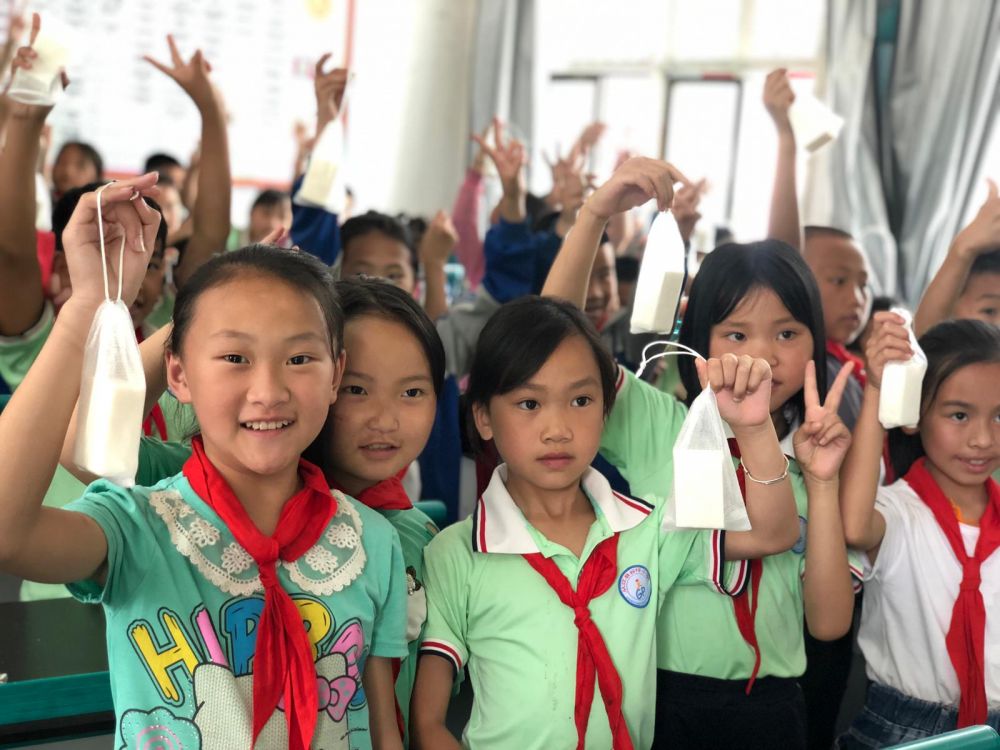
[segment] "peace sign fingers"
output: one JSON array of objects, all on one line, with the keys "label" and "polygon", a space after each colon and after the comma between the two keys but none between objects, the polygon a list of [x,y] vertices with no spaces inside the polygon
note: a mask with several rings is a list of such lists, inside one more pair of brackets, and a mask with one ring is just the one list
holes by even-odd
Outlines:
[{"label": "peace sign fingers", "polygon": [[855,362],[848,362],[842,366],[831,387],[828,392],[824,406],[828,411],[837,412],[845,390],[855,366]]}]

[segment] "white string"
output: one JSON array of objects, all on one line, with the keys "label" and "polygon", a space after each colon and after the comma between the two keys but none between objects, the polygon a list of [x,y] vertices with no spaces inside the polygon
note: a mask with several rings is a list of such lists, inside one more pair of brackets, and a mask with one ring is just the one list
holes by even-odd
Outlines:
[{"label": "white string", "polygon": [[[641,356],[642,360],[635,377],[640,377],[648,364],[660,358],[671,356],[692,356],[696,358],[704,360],[705,357],[692,348],[678,342],[666,340],[652,341],[643,348]],[[672,346],[682,351],[664,351],[647,358],[647,351],[656,345]]]},{"label": "white string", "polygon": [[96,192],[97,198],[97,212],[99,232],[99,237],[102,266],[103,281],[106,301],[110,301],[110,294],[105,244],[101,206],[103,190],[113,183],[108,183],[98,188]]},{"label": "white string", "polygon": [[[96,192],[97,196],[97,210],[103,279],[106,301],[110,301],[110,293],[102,213],[101,208],[102,192],[115,182],[113,181],[98,188]],[[117,290],[116,303],[121,301],[123,289],[123,280],[124,254],[126,239],[123,232],[119,252],[118,283]]]}]

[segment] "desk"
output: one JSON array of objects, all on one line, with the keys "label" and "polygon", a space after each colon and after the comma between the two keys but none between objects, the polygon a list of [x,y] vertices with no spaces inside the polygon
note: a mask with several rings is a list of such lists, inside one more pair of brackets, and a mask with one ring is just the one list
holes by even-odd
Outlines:
[{"label": "desk", "polygon": [[0,685],[0,745],[103,733],[114,731],[114,717],[106,655],[104,614],[100,606],[82,604],[69,598],[34,602],[13,602],[0,604],[0,673],[7,673],[9,683]]}]

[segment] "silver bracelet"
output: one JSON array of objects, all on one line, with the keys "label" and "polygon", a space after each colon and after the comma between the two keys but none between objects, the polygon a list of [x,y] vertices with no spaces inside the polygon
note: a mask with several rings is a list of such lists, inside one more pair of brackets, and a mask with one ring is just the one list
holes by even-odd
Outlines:
[{"label": "silver bracelet", "polygon": [[741,457],[740,464],[746,477],[753,482],[761,485],[768,486],[779,483],[787,478],[790,464],[790,461],[787,455],[783,455],[785,462],[784,470],[781,475],[775,478],[764,480],[756,478],[752,475]]}]

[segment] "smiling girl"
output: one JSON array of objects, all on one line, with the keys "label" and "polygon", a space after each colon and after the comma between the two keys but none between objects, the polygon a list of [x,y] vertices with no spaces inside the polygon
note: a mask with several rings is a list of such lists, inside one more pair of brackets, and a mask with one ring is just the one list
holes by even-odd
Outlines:
[{"label": "smiling girl", "polygon": [[885,432],[877,420],[883,373],[887,362],[909,359],[912,353],[904,320],[893,312],[876,313],[873,332],[866,345],[869,375],[853,448],[847,460],[841,496],[847,539],[867,552],[865,597],[858,641],[865,657],[870,684],[865,708],[839,742],[842,748],[873,748],[894,745],[971,725],[988,724],[1000,730],[1000,652],[996,604],[1000,586],[1000,490],[990,475],[1000,466],[1000,330],[980,321],[963,320],[940,323],[918,340],[929,362],[920,393],[920,426],[889,431],[889,450],[894,472],[902,478],[887,487],[877,486]]},{"label": "smiling girl", "polygon": [[104,605],[119,743],[127,747],[152,741],[200,748],[400,748],[392,695],[392,659],[404,656],[405,584],[398,538],[384,518],[337,492],[331,493],[322,472],[300,456],[321,431],[343,371],[340,308],[327,270],[309,257],[260,245],[217,257],[198,270],[178,295],[167,361],[169,386],[181,401],[192,404],[202,430],[182,471],[152,487],[123,488],[99,481],[66,510],[41,507],[41,492],[52,475],[77,393],[66,385],[66,372],[80,372],[87,331],[103,292],[98,210],[112,248],[124,234],[129,246],[122,267],[112,255],[108,276],[123,275],[125,303],[135,299],[159,220],[140,196],[155,193],[154,176],[106,188],[100,208],[95,194],[84,195],[63,235],[74,288],[43,351],[0,419],[0,439],[6,447],[0,465],[7,491],[0,509],[0,566],[28,579],[69,583],[74,596]]}]

